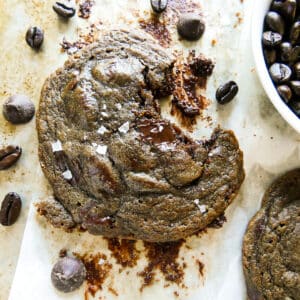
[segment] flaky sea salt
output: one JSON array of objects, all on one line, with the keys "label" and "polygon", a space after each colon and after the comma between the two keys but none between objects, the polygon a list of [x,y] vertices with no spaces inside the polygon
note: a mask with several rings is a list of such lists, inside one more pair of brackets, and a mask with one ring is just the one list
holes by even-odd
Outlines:
[{"label": "flaky sea salt", "polygon": [[129,122],[128,121],[126,122],[121,126],[118,128],[118,129],[120,133],[124,133],[124,134],[128,132],[129,130]]},{"label": "flaky sea salt", "polygon": [[63,150],[61,142],[58,140],[54,143],[52,143],[52,151],[54,152],[58,152]]},{"label": "flaky sea salt", "polygon": [[109,117],[109,115],[105,112],[101,112],[101,115],[104,117]]},{"label": "flaky sea salt", "polygon": [[199,205],[200,203],[199,199],[195,199],[194,202],[202,214],[206,213],[207,212],[207,208],[206,205]]},{"label": "flaky sea salt", "polygon": [[107,151],[107,149],[108,147],[104,145],[98,145],[96,149],[96,152],[101,155],[105,155]]},{"label": "flaky sea salt", "polygon": [[108,132],[107,128],[103,126],[101,126],[97,131],[97,133],[101,134],[105,134],[103,133]]},{"label": "flaky sea salt", "polygon": [[103,110],[106,110],[107,109],[107,105],[105,104],[103,104]]},{"label": "flaky sea salt", "polygon": [[105,262],[106,261],[102,258],[100,258],[98,262],[99,265],[103,265]]},{"label": "flaky sea salt", "polygon": [[64,179],[69,180],[70,180],[74,177],[73,176],[70,170],[66,170],[66,171],[62,173],[62,174],[64,178]]},{"label": "flaky sea salt", "polygon": [[121,110],[122,106],[119,102],[118,104],[117,102],[116,107],[118,110]]}]

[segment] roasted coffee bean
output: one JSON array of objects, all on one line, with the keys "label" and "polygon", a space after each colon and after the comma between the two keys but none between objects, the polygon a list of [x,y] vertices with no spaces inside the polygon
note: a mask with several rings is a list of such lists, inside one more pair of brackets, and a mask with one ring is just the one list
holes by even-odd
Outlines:
[{"label": "roasted coffee bean", "polygon": [[10,145],[0,149],[0,170],[8,169],[9,168],[17,162],[20,157],[22,153],[22,147]]},{"label": "roasted coffee bean", "polygon": [[263,33],[263,37],[262,40],[264,45],[268,47],[273,48],[281,43],[282,39],[282,36],[278,33],[270,31],[267,31]]},{"label": "roasted coffee bean", "polygon": [[38,27],[34,26],[28,29],[26,33],[26,41],[29,46],[34,49],[38,49],[40,48],[42,44],[44,39],[44,35],[43,30]]},{"label": "roasted coffee bean", "polygon": [[292,46],[289,42],[284,42],[280,44],[280,57],[281,61],[285,62],[289,62],[291,60],[292,52],[293,47]]},{"label": "roasted coffee bean", "polygon": [[292,101],[289,106],[290,106],[294,113],[299,117],[300,117],[300,101]]},{"label": "roasted coffee bean", "polygon": [[161,13],[167,8],[168,0],[151,0],[151,6],[154,12],[157,13]]},{"label": "roasted coffee bean", "polygon": [[6,195],[1,205],[0,216],[0,223],[4,226],[8,226],[13,225],[16,221],[20,214],[22,204],[20,196],[16,193],[12,192]]},{"label": "roasted coffee bean", "polygon": [[217,101],[221,104],[225,104],[229,102],[237,95],[238,91],[238,86],[234,81],[230,81],[222,85],[217,89],[216,93],[216,97]]},{"label": "roasted coffee bean", "polygon": [[3,114],[6,120],[14,124],[19,124],[29,122],[33,117],[35,112],[35,108],[33,103],[32,102],[28,97],[24,95],[19,95],[17,94],[10,97],[4,102],[3,107]]},{"label": "roasted coffee bean", "polygon": [[275,50],[273,49],[264,49],[264,56],[267,63],[269,65],[273,64],[276,60],[277,55]]},{"label": "roasted coffee bean", "polygon": [[281,16],[281,15],[276,12],[272,11],[268,12],[265,18],[265,23],[267,26],[271,31],[279,33],[281,35],[283,35],[285,31],[285,25],[284,20]]},{"label": "roasted coffee bean", "polygon": [[291,88],[295,95],[300,96],[300,81],[296,80],[298,81],[295,80],[294,81],[290,81],[290,84]]},{"label": "roasted coffee bean", "polygon": [[290,40],[291,44],[296,45],[294,44],[300,43],[300,21],[298,21],[294,23],[291,28],[290,35]]},{"label": "roasted coffee bean", "polygon": [[277,87],[277,90],[282,99],[287,103],[291,100],[292,96],[292,92],[289,86],[285,85],[281,85]]},{"label": "roasted coffee bean", "polygon": [[294,70],[295,77],[298,79],[300,79],[300,62],[297,62],[294,66],[293,68]]},{"label": "roasted coffee bean", "polygon": [[275,63],[269,68],[269,72],[271,77],[274,82],[278,84],[286,82],[289,80],[292,74],[292,73],[291,69],[287,65],[279,63]]},{"label": "roasted coffee bean", "polygon": [[295,18],[297,5],[296,0],[274,0],[272,4],[271,9],[278,12],[289,22],[293,22],[293,21]]},{"label": "roasted coffee bean", "polygon": [[180,36],[185,39],[190,41],[194,41],[200,39],[200,38],[203,34],[205,30],[205,25],[203,21],[200,16],[194,13],[187,13],[181,15],[177,24],[177,29]]},{"label": "roasted coffee bean", "polygon": [[55,12],[60,16],[64,18],[70,18],[74,16],[76,12],[75,8],[71,7],[59,2],[56,2],[52,7]]},{"label": "roasted coffee bean", "polygon": [[85,279],[86,275],[86,270],[84,264],[78,259],[65,256],[64,258],[60,258],[53,268],[51,274],[51,279],[53,284],[55,288],[62,292],[67,293],[71,292],[77,289],[81,286]]}]

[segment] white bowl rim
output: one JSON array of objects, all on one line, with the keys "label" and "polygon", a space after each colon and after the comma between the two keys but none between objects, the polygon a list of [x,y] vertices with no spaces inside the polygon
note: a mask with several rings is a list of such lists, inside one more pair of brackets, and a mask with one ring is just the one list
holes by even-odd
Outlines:
[{"label": "white bowl rim", "polygon": [[[264,59],[262,45],[261,41],[261,37],[263,29],[263,24],[264,18],[260,17],[262,4],[269,8],[272,0],[256,0],[253,7],[251,27],[252,48],[256,69],[261,83],[270,100],[278,111],[288,124],[292,127],[300,134],[300,119],[290,109],[279,96],[273,83],[268,72]],[[265,16],[267,10],[262,14]]]}]

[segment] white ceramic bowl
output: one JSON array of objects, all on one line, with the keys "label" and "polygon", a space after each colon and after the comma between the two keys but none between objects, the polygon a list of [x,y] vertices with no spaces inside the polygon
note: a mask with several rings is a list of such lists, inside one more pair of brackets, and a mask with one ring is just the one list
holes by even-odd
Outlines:
[{"label": "white ceramic bowl", "polygon": [[278,94],[269,75],[265,62],[263,54],[262,45],[261,41],[263,28],[264,18],[271,4],[272,0],[255,0],[253,11],[252,20],[252,49],[256,66],[256,70],[264,89],[272,103],[281,115],[294,129],[300,133],[300,120],[289,108],[283,101]]}]

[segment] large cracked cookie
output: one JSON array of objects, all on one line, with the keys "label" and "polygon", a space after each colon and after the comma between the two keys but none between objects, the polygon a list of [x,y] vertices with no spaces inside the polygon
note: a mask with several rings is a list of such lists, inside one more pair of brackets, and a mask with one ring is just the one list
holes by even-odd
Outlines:
[{"label": "large cracked cookie", "polygon": [[189,138],[176,126],[161,116],[158,98],[172,94],[172,71],[174,58],[153,39],[144,33],[116,30],[106,34],[99,40],[66,62],[64,66],[46,80],[42,90],[37,123],[39,142],[39,154],[42,168],[53,188],[55,198],[39,203],[39,211],[47,217],[53,225],[67,228],[77,225],[87,229],[90,233],[108,236],[139,239],[155,242],[164,242],[184,238],[204,228],[223,213],[235,196],[244,178],[243,163],[243,156],[233,132],[216,129],[209,141],[196,141]]},{"label": "large cracked cookie", "polygon": [[263,199],[262,207],[249,223],[244,239],[243,246],[243,263],[247,286],[248,295],[248,299],[253,300],[300,300],[300,169],[296,169],[285,174],[275,181],[266,192]]}]

